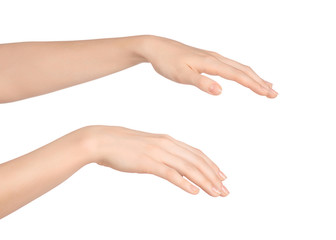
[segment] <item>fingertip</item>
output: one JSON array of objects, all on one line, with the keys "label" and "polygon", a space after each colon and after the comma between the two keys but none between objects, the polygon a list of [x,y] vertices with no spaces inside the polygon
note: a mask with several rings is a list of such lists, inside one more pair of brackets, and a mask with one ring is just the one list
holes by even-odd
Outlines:
[{"label": "fingertip", "polygon": [[221,195],[219,196],[224,197],[225,197],[230,193],[227,188],[223,185],[221,187]]},{"label": "fingertip", "polygon": [[224,181],[227,177],[223,172],[219,170],[219,172],[218,173],[222,181]]},{"label": "fingertip", "polygon": [[223,193],[219,196],[224,197],[226,197],[231,193],[229,192],[225,193]]},{"label": "fingertip", "polygon": [[272,91],[275,95],[275,97],[278,96],[278,92],[272,89]]},{"label": "fingertip", "polygon": [[212,95],[220,95],[222,91],[222,89],[220,85],[215,81],[211,79],[206,76],[198,74],[195,74],[197,75],[193,78],[195,79],[193,85],[194,85],[199,88],[199,89]]},{"label": "fingertip", "polygon": [[194,195],[198,195],[199,194],[199,190],[196,191],[191,193]]},{"label": "fingertip", "polygon": [[274,91],[276,90],[270,89],[270,94],[266,96],[269,98],[276,98],[278,96],[278,92]]},{"label": "fingertip", "polygon": [[216,83],[214,83],[210,85],[209,90],[208,90],[210,94],[215,95],[220,95],[222,91],[222,89],[220,85]]},{"label": "fingertip", "polygon": [[195,187],[194,185],[190,185],[191,194],[196,195],[199,193],[199,188]]}]

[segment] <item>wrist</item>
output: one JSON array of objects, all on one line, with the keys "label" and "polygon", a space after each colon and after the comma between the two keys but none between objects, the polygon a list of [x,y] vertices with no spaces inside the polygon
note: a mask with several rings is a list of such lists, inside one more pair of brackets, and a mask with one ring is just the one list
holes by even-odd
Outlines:
[{"label": "wrist", "polygon": [[141,60],[141,62],[150,62],[150,52],[152,51],[153,47],[153,42],[157,37],[153,35],[140,35],[138,36],[134,36],[135,40],[134,49],[134,54],[140,58]]},{"label": "wrist", "polygon": [[98,161],[99,155],[99,140],[96,133],[95,126],[86,126],[75,131],[77,137],[76,141],[78,143],[76,144],[78,151],[81,156],[81,163],[83,166],[91,163],[95,163]]}]

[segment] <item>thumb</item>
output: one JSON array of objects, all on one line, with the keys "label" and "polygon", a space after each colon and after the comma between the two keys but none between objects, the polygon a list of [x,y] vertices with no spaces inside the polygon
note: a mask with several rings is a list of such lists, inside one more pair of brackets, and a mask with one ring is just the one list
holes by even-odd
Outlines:
[{"label": "thumb", "polygon": [[220,85],[215,81],[205,76],[195,72],[194,71],[190,69],[189,71],[188,69],[188,73],[187,77],[190,83],[203,91],[213,95],[220,95],[222,91],[222,89]]}]

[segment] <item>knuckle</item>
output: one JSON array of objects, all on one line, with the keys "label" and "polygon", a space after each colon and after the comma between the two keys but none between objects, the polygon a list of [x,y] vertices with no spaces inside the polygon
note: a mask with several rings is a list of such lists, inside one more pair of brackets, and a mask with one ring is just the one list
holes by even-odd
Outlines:
[{"label": "knuckle", "polygon": [[200,149],[196,148],[194,148],[195,150],[198,154],[205,155]]},{"label": "knuckle", "polygon": [[158,134],[158,137],[162,139],[166,139],[170,136],[167,134]]},{"label": "knuckle", "polygon": [[166,140],[167,139],[171,140],[173,138],[171,136],[167,134],[163,134],[163,136]]},{"label": "knuckle", "polygon": [[215,171],[218,172],[220,171],[220,168],[214,163],[212,163],[212,166]]},{"label": "knuckle", "polygon": [[166,134],[160,134],[159,137],[159,142],[163,144],[169,144],[173,139],[170,135]]},{"label": "knuckle", "polygon": [[250,66],[246,65],[244,65],[244,69],[249,72],[253,71],[252,70],[252,68]]},{"label": "knuckle", "polygon": [[167,134],[158,134],[156,135],[157,139],[156,137],[155,142],[159,145],[165,145],[169,143],[169,138]]},{"label": "knuckle", "polygon": [[208,51],[208,52],[210,55],[219,56],[219,54],[217,52],[213,51]]},{"label": "knuckle", "polygon": [[210,55],[205,55],[203,58],[204,62],[207,64],[211,64],[215,62],[216,60],[216,58],[214,56]]}]

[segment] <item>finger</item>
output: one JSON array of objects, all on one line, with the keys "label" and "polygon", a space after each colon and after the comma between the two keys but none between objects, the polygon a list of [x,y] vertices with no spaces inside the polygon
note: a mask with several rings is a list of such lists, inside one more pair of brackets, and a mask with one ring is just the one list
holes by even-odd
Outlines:
[{"label": "finger", "polygon": [[197,87],[201,90],[208,93],[213,95],[217,95],[221,94],[222,90],[221,86],[215,81],[207,77],[196,72],[191,69],[187,69],[184,75],[184,78],[188,80],[186,81]]},{"label": "finger", "polygon": [[219,174],[219,172],[214,170],[202,156],[195,152],[195,153],[191,151],[180,146],[179,146],[181,150],[180,151],[176,150],[173,154],[187,161],[192,165],[198,168],[199,171],[211,181],[213,185],[216,189],[220,190],[220,195],[223,196],[227,195],[228,191],[227,190],[222,183],[222,180],[224,180]]},{"label": "finger", "polygon": [[172,138],[172,141],[178,145],[181,149],[178,153],[180,154],[180,156],[186,159],[196,159],[197,163],[204,167],[205,171],[207,174],[212,176],[212,180],[218,181],[216,180],[218,179],[222,181],[226,179],[227,178],[224,173],[222,173],[217,165],[200,150],[193,147],[185,143]]},{"label": "finger", "polygon": [[215,52],[211,52],[210,50],[209,54],[217,58],[221,61],[234,67],[244,72],[256,81],[260,83],[270,87],[270,83],[264,80],[257,75],[254,71],[254,70],[249,67],[231,59],[225,57]]},{"label": "finger", "polygon": [[267,87],[267,88],[250,77],[242,71],[230,65],[224,63],[220,61],[214,57],[210,58],[207,58],[207,59],[202,66],[198,66],[201,71],[212,75],[217,75],[227,79],[235,81],[240,84],[250,89],[256,93],[263,96],[271,97],[275,97],[276,95],[275,91]]},{"label": "finger", "polygon": [[182,145],[175,139],[168,135],[162,139],[161,140],[160,144],[163,151],[167,151],[167,152],[180,158],[190,162],[191,164],[195,166],[216,186],[220,189],[221,189],[222,183],[221,184],[222,179],[218,173],[218,171],[213,169],[203,157],[203,156],[196,151],[194,150],[190,150]]},{"label": "finger", "polygon": [[[232,66],[244,72],[249,76],[267,88],[272,88],[273,84],[263,79],[250,67],[242,64],[238,62],[231,59],[225,57],[215,52],[211,52],[210,50],[209,54],[215,57],[224,63]],[[276,94],[277,96],[277,92],[273,90]]]},{"label": "finger", "polygon": [[199,189],[184,178],[174,169],[168,166],[163,163],[158,162],[154,160],[151,163],[151,167],[152,171],[148,172],[150,173],[167,180],[178,187],[179,187],[187,192],[195,195],[199,193]]},{"label": "finger", "polygon": [[216,186],[221,189],[221,179],[219,175],[217,173],[207,162],[203,157],[198,154],[191,151],[179,145],[174,149],[174,152],[169,151],[169,149],[166,151],[168,151],[172,154],[184,159],[189,162],[193,165],[197,167],[202,173],[204,175]]},{"label": "finger", "polygon": [[[175,149],[175,146],[171,145],[170,144],[170,148],[167,148],[171,142],[175,143],[183,149],[183,151],[188,151],[202,158],[212,169],[215,174],[216,172],[218,176],[221,181],[225,180],[227,178],[224,173],[220,171],[219,167],[208,157],[200,150],[189,145],[170,136],[166,134],[155,134],[154,137],[156,138],[155,141],[161,141],[161,146],[167,149]],[[187,158],[189,157],[183,156]]]},{"label": "finger", "polygon": [[202,172],[192,163],[180,157],[170,153],[162,149],[160,156],[166,165],[178,171],[181,175],[186,177],[192,182],[197,185],[201,188],[207,193],[211,196],[215,197],[220,196],[223,192],[223,196],[227,195],[227,189],[223,186],[221,182],[215,184]]},{"label": "finger", "polygon": [[202,151],[187,144],[178,140],[174,139],[178,145],[179,144],[182,148],[183,147],[188,150],[198,155],[203,158],[212,169],[218,176],[223,182],[227,177],[226,176],[214,162],[205,154]]}]

